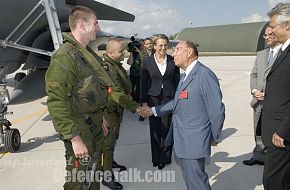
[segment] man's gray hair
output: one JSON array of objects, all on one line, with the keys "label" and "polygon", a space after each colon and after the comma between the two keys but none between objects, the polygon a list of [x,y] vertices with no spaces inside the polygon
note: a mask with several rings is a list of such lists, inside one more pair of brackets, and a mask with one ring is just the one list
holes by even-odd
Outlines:
[{"label": "man's gray hair", "polygon": [[277,23],[280,24],[284,23],[288,21],[290,21],[290,3],[278,3],[272,10],[268,12],[268,16],[271,17],[277,15]]}]

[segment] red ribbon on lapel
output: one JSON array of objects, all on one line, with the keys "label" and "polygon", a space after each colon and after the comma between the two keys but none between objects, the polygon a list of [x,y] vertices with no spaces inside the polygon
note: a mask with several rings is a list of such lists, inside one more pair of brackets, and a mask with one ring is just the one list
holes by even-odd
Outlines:
[{"label": "red ribbon on lapel", "polygon": [[181,92],[179,96],[180,99],[187,99],[188,97],[188,91],[184,90],[182,91]]}]

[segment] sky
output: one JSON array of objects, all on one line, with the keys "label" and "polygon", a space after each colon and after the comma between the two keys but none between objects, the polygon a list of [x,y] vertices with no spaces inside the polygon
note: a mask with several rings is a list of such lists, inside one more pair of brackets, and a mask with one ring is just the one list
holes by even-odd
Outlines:
[{"label": "sky", "polygon": [[100,21],[100,26],[103,31],[128,37],[136,33],[138,38],[150,37],[154,34],[162,33],[168,35],[168,36],[179,32],[184,28],[189,27],[196,27],[217,25],[232,24],[251,22],[268,21],[267,12],[279,2],[290,2],[290,0],[156,0],[96,0],[102,3],[112,6],[135,15],[135,22]]}]

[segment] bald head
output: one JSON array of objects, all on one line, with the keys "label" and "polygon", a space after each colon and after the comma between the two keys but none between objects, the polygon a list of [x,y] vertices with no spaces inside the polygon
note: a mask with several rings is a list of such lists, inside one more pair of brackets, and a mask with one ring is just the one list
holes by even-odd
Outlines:
[{"label": "bald head", "polygon": [[106,47],[106,51],[107,55],[114,59],[118,61],[122,61],[124,60],[124,56],[125,52],[124,53],[125,47],[123,41],[119,39],[110,39]]}]

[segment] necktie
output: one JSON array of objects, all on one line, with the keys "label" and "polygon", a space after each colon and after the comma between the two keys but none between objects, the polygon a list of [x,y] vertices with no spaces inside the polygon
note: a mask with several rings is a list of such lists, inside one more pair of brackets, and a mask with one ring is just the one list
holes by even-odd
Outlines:
[{"label": "necktie", "polygon": [[185,81],[186,77],[186,73],[184,73],[183,81]]},{"label": "necktie", "polygon": [[277,58],[276,59],[281,55],[283,51],[282,52],[282,48],[280,48],[277,54]]},{"label": "necktie", "polygon": [[178,88],[180,88],[184,81],[186,76],[186,74],[185,72],[181,79],[179,83]]},{"label": "necktie", "polygon": [[274,60],[273,59],[273,49],[270,49],[269,54],[268,61],[268,65],[271,66],[272,66]]}]

